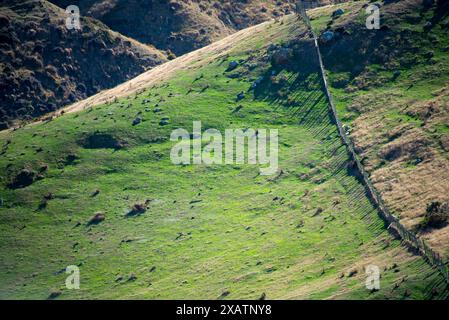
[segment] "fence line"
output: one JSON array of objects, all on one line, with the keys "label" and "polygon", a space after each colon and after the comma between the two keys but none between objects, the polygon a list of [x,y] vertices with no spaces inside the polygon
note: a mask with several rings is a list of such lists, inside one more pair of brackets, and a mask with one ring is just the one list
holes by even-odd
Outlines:
[{"label": "fence line", "polygon": [[443,276],[447,284],[449,284],[449,270],[445,263],[438,253],[432,250],[422,239],[418,239],[415,234],[406,229],[395,216],[391,214],[384,202],[382,197],[372,184],[368,174],[361,163],[355,151],[353,143],[346,133],[338,117],[331,93],[330,93],[322,57],[317,37],[311,25],[310,21],[304,8],[300,6],[299,11],[314,39],[315,46],[326,96],[329,103],[329,107],[332,118],[338,129],[339,135],[343,143],[346,147],[349,155],[361,178],[368,196],[376,207],[381,218],[388,223],[388,229],[396,231],[406,244],[414,248],[431,266],[435,266]]}]

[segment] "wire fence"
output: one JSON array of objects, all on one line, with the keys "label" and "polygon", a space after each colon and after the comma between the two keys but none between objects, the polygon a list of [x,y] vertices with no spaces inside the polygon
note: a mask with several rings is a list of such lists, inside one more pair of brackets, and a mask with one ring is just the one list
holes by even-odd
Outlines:
[{"label": "wire fence", "polygon": [[[403,240],[407,246],[411,247],[424,257],[429,264],[436,267],[443,276],[447,284],[449,284],[449,269],[447,264],[439,254],[431,249],[423,240],[416,237],[416,235],[403,226],[395,216],[391,214],[384,202],[380,193],[376,190],[371,181],[368,174],[359,160],[356,152],[353,143],[346,133],[338,117],[334,102],[328,86],[327,78],[319,45],[318,39],[312,27],[304,7],[298,4],[298,13],[304,20],[314,40],[317,57],[319,61],[320,68],[323,85],[328,102],[331,115],[333,121],[337,126],[339,135],[343,143],[346,147],[350,158],[353,162],[366,190],[368,196],[373,203],[377,208],[380,216],[388,225],[388,229],[397,233]],[[298,1],[300,4],[302,1]]]}]

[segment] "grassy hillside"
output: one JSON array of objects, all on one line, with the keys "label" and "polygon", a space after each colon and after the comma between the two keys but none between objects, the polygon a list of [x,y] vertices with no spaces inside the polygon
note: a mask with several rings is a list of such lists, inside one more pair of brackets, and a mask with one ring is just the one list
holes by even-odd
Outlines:
[{"label": "grassy hillside", "polygon": [[[388,232],[364,193],[363,187],[347,168],[347,154],[329,117],[312,45],[303,24],[292,15],[277,22],[269,22],[243,31],[209,47],[156,68],[114,91],[104,93],[89,102],[112,98],[111,102],[64,115],[51,121],[0,134],[2,153],[0,160],[1,176],[0,239],[0,298],[29,298],[44,299],[50,296],[62,299],[92,298],[205,299],[257,299],[264,296],[268,299],[326,298],[331,299],[419,299],[446,298],[444,281],[423,259],[407,251]],[[278,128],[280,137],[280,171],[274,176],[260,176],[257,165],[174,166],[168,157],[175,142],[169,141],[170,131],[180,127],[192,131],[192,121],[202,121],[203,129],[215,128],[223,132],[227,128]],[[365,267],[371,264],[378,265],[381,271],[381,289],[372,293],[365,288]],[[66,265],[79,265],[81,273],[81,290],[67,290],[64,286]],[[96,225],[88,223],[97,212],[104,214],[105,219]],[[145,211],[136,214],[135,204],[148,207]],[[232,61],[238,61],[238,68],[226,71]],[[236,97],[243,90],[244,98],[237,102]],[[288,59],[277,59],[287,53]],[[256,79],[261,79],[253,90]]]},{"label": "grassy hillside", "polygon": [[[370,172],[376,188],[381,192],[392,212],[400,218],[403,224],[416,233],[447,259],[449,252],[449,209],[443,205],[449,202],[449,77],[449,52],[448,41],[449,19],[449,4],[445,1],[405,0],[381,5],[381,30],[373,31],[364,28],[364,8],[356,4],[338,19],[331,20],[331,10],[313,21],[316,30],[332,30],[336,36],[330,43],[322,44],[324,59],[341,118],[354,141],[364,165]],[[432,209],[437,202],[441,204],[439,211]]]}]

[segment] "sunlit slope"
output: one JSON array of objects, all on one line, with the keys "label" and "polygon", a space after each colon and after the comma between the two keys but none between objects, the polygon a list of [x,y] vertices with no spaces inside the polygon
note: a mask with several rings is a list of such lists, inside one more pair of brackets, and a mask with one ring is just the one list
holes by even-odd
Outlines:
[{"label": "sunlit slope", "polygon": [[[2,174],[0,220],[0,298],[46,298],[52,293],[60,299],[96,298],[175,299],[257,299],[264,296],[268,299],[353,298],[367,299],[384,298],[445,298],[444,285],[440,276],[419,257],[408,252],[390,236],[365,195],[363,187],[347,170],[347,155],[330,120],[311,44],[305,37],[305,27],[292,15],[277,23],[270,22],[231,37],[226,50],[193,52],[188,59],[169,62],[171,72],[162,77],[157,69],[145,76],[153,81],[148,88],[113,102],[62,116],[52,121],[1,134],[2,153],[0,164]],[[275,176],[261,176],[257,165],[174,166],[169,156],[174,143],[169,140],[171,130],[182,127],[191,132],[193,121],[201,121],[203,129],[215,128],[222,132],[227,128],[270,128],[279,130],[280,142],[279,159],[280,171]],[[365,267],[369,265],[378,265],[381,272],[381,289],[372,293],[365,288]],[[81,285],[79,290],[66,290],[64,268],[69,265],[80,265]],[[38,179],[26,187],[15,188],[10,184],[19,171],[25,168],[34,171]],[[292,50],[289,61],[272,66],[270,57],[282,47]],[[139,215],[127,215],[133,206],[147,202],[149,210]],[[105,214],[105,220],[95,226],[87,222],[98,212]],[[240,61],[236,70],[225,72],[231,61]],[[255,90],[248,90],[261,75],[265,76]],[[243,99],[237,102],[236,95],[245,91]],[[143,121],[133,125],[138,116]]]},{"label": "sunlit slope", "polygon": [[[312,23],[317,30],[321,30],[327,26],[335,35],[334,40],[321,45],[325,67],[328,72],[339,115],[353,141],[366,169],[370,172],[373,183],[382,194],[391,212],[396,215],[407,228],[414,232],[445,259],[449,258],[449,211],[445,213],[445,222],[431,223],[427,216],[432,203],[449,203],[449,5],[447,1],[404,0],[387,2],[381,6],[380,30],[367,30],[365,26],[365,9],[358,3],[342,5],[345,14],[334,20],[331,15],[335,7],[330,7],[327,12],[317,11],[318,17],[314,18],[314,12],[310,13],[313,18]],[[352,5],[350,10],[345,8]]]}]

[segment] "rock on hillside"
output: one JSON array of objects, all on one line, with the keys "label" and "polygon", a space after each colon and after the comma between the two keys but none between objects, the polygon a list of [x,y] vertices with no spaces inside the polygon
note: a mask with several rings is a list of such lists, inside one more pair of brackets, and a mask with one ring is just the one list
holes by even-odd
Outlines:
[{"label": "rock on hillside", "polygon": [[81,22],[82,30],[68,30],[65,25],[66,16],[65,11],[47,1],[29,0],[21,2],[7,0],[0,3],[0,128],[5,129],[14,119],[26,119],[43,114],[91,95],[103,89],[112,87],[152,67],[165,61],[165,56],[156,49],[141,44],[108,29],[105,25],[91,18],[83,18]]}]

